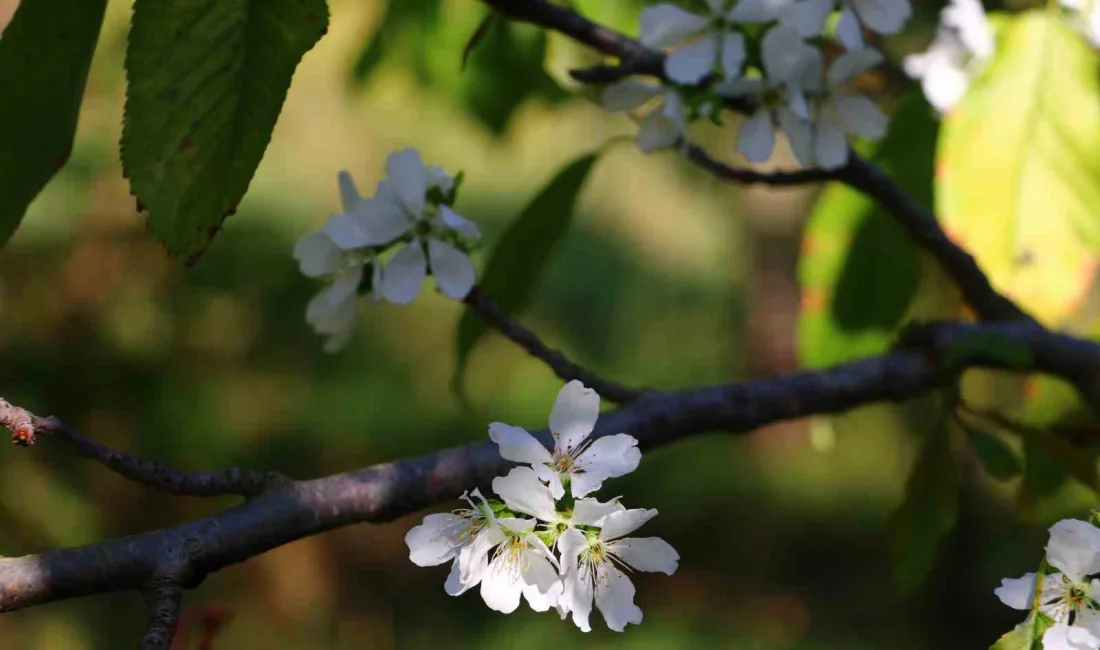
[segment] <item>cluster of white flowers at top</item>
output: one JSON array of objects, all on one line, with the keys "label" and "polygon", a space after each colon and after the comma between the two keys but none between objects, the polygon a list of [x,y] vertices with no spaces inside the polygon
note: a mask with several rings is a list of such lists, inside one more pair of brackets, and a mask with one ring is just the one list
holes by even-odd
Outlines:
[{"label": "cluster of white flowers at top", "polygon": [[322,231],[305,235],[297,241],[293,252],[303,274],[312,278],[328,278],[331,283],[308,304],[306,319],[317,332],[329,336],[325,350],[334,353],[346,344],[354,328],[358,293],[365,292],[371,299],[403,304],[412,303],[430,270],[442,294],[455,299],[463,299],[476,282],[475,271],[467,252],[481,237],[476,225],[460,216],[452,210],[458,183],[438,166],[425,166],[417,150],[405,149],[390,154],[386,161],[387,180],[380,181],[372,198],[361,198],[350,174],[341,171],[338,178],[343,211],[331,216]]},{"label": "cluster of white flowers at top", "polygon": [[941,11],[940,20],[935,39],[925,52],[907,57],[904,62],[905,70],[910,76],[921,79],[923,91],[930,104],[941,113],[947,112],[964,96],[972,79],[988,62],[994,54],[994,38],[981,2],[977,0],[950,0],[950,4]]},{"label": "cluster of white flowers at top", "polygon": [[461,496],[469,506],[450,513],[431,514],[405,536],[412,562],[423,567],[453,562],[444,586],[447,593],[456,596],[478,585],[484,602],[497,612],[512,613],[523,599],[539,613],[554,608],[563,619],[568,615],[582,631],[590,631],[589,619],[594,603],[610,629],[622,632],[627,624],[642,622],[642,611],[633,603],[635,588],[625,572],[632,570],[673,574],[677,568],[680,556],[662,539],[626,537],[658,513],[654,509],[626,509],[616,498],[605,502],[589,497],[607,479],[624,475],[636,469],[641,456],[636,439],[626,433],[589,439],[598,417],[599,395],[574,380],[562,387],[549,418],[556,446],[551,451],[524,429],[501,423],[490,424],[490,438],[498,444],[502,458],[522,464],[491,484],[500,501],[486,498],[477,490]]},{"label": "cluster of white flowers at top", "polygon": [[[871,100],[852,90],[853,79],[883,61],[881,54],[865,45],[863,28],[884,34],[896,33],[911,15],[909,0],[707,0],[708,15],[695,14],[668,2],[646,8],[641,15],[641,42],[651,47],[670,50],[663,66],[669,85],[626,79],[606,87],[601,102],[611,112],[641,108],[660,96],[661,104],[644,115],[637,141],[640,150],[648,152],[681,144],[690,119],[701,116],[714,117],[725,99],[745,100],[757,110],[740,126],[736,148],[752,162],[763,162],[774,153],[776,128],[782,131],[800,165],[833,168],[846,164],[848,153],[847,136],[877,139],[884,135],[888,120]],[[821,35],[830,14],[840,5],[837,37],[847,50],[826,68],[820,48],[806,40]],[[767,23],[762,39],[747,38],[747,23]]]},{"label": "cluster of white flowers at top", "polygon": [[1056,570],[1043,575],[1041,590],[1037,601],[1035,597],[1037,573],[1029,573],[1017,579],[1004,579],[994,593],[1007,605],[1016,609],[1028,611],[1037,603],[1039,612],[1052,620],[1054,624],[1045,631],[1042,640],[1044,650],[1100,650],[1100,581],[1094,578],[1100,571],[1100,529],[1085,521],[1068,519],[1060,521],[1051,527],[1049,541],[1046,547],[1046,564]]}]

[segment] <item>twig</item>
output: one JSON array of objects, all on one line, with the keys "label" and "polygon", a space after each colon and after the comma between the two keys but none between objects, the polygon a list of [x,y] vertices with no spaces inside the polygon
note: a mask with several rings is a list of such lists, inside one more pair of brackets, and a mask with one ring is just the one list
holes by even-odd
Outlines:
[{"label": "twig", "polygon": [[595,391],[603,398],[615,403],[624,404],[632,402],[643,396],[646,391],[623,386],[614,382],[603,379],[570,360],[562,353],[545,345],[539,337],[503,312],[495,302],[475,286],[463,300],[491,325],[534,357],[542,361],[553,370],[556,375],[562,379],[568,381],[576,379]]},{"label": "twig", "polygon": [[814,168],[787,171],[767,172],[732,167],[712,157],[703,148],[693,144],[685,144],[681,148],[686,158],[720,179],[728,180],[743,184],[760,184],[778,187],[802,185],[837,179],[837,171]]},{"label": "twig", "polygon": [[142,650],[165,650],[171,645],[179,619],[183,590],[180,585],[171,580],[161,579],[150,584],[146,590],[144,596],[148,611],[147,629],[140,646]]},{"label": "twig", "polygon": [[227,495],[255,496],[275,483],[286,479],[274,473],[246,472],[238,468],[231,468],[221,472],[184,472],[165,467],[157,462],[142,460],[127,452],[113,450],[68,427],[53,417],[39,417],[0,398],[0,423],[12,433],[13,443],[23,446],[34,445],[39,435],[45,434],[64,442],[73,448],[78,455],[95,461],[127,479],[177,495],[208,497]]}]

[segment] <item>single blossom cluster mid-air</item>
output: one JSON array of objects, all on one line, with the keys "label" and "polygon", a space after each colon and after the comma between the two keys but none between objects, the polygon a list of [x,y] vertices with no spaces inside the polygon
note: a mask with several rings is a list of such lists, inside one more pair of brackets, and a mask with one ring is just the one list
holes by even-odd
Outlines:
[{"label": "single blossom cluster mid-air", "polygon": [[1029,573],[1017,579],[1006,578],[994,592],[1003,603],[1015,609],[1029,611],[1029,617],[1042,616],[1048,627],[1042,635],[1043,650],[1100,650],[1100,569],[1100,530],[1089,522],[1069,519],[1060,521],[1051,527],[1044,565],[1050,569],[1041,573]]},{"label": "single blossom cluster mid-air", "polygon": [[[800,165],[835,169],[848,162],[848,137],[879,139],[884,135],[888,120],[875,103],[852,88],[855,78],[883,61],[881,55],[864,43],[863,29],[885,34],[897,33],[912,13],[907,0],[707,0],[708,14],[695,14],[668,2],[647,7],[641,14],[641,43],[667,51],[664,66],[665,84],[625,79],[606,87],[601,99],[605,108],[612,111],[632,110],[654,105],[643,117],[637,139],[638,148],[645,152],[682,145],[689,123],[700,116],[717,120],[718,107],[731,102],[748,108],[749,116],[740,126],[736,142],[738,151],[753,163],[769,159],[775,149],[777,131],[783,134]],[[819,44],[828,16],[839,6],[840,14],[836,35],[847,51],[826,66]],[[764,24],[763,38],[747,38],[748,24]]]},{"label": "single blossom cluster mid-air", "polygon": [[641,624],[643,611],[634,604],[635,589],[627,574],[631,571],[674,573],[680,558],[666,541],[652,537],[627,537],[658,513],[652,509],[628,509],[615,498],[602,502],[590,496],[605,480],[633,472],[641,459],[636,439],[624,433],[591,439],[599,413],[599,395],[576,380],[562,387],[549,418],[555,448],[550,449],[522,428],[500,423],[490,424],[490,435],[504,459],[520,463],[505,476],[495,478],[491,485],[498,499],[488,499],[477,490],[462,496],[467,506],[449,513],[430,514],[406,535],[411,560],[420,567],[452,563],[444,590],[455,597],[477,586],[484,601],[490,608],[507,614],[516,610],[523,599],[538,613],[555,609],[564,620],[568,615],[581,631],[591,631],[589,620],[594,605],[610,629],[622,632],[627,624]]},{"label": "single blossom cluster mid-air", "polygon": [[417,150],[406,149],[389,154],[386,164],[387,179],[379,182],[374,196],[362,199],[350,174],[341,171],[338,177],[343,212],[332,215],[321,231],[305,235],[297,241],[293,253],[304,276],[329,279],[329,284],[307,306],[306,320],[319,333],[329,337],[324,349],[331,352],[342,349],[354,328],[358,295],[363,292],[371,298],[404,305],[414,300],[429,271],[443,295],[462,300],[476,282],[475,271],[467,250],[481,238],[477,226],[453,211],[458,182],[439,167],[424,165]]}]

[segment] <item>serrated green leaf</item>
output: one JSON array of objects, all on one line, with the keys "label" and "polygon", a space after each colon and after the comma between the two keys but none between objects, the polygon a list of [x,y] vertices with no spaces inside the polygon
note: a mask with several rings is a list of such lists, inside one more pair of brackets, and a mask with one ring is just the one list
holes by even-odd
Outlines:
[{"label": "serrated green leaf", "polygon": [[907,482],[904,502],[894,514],[890,527],[890,538],[896,584],[900,593],[909,594],[918,588],[934,564],[939,539],[951,530],[957,518],[959,479],[947,429],[943,427],[931,434],[915,464]]},{"label": "serrated green leaf", "polygon": [[937,195],[938,212],[946,231],[976,257],[994,286],[1047,324],[1058,324],[1077,309],[1092,281],[1100,239],[1100,110],[1100,60],[1086,41],[1062,17],[1043,10],[1033,10],[1003,18],[994,60],[956,108],[947,116],[941,133]]},{"label": "serrated green leaf", "polygon": [[[798,274],[804,295],[798,325],[798,349],[801,363],[808,367],[822,367],[883,352],[889,345],[892,335],[906,315],[918,287],[918,255],[912,240],[893,218],[863,194],[836,183],[824,191],[806,227]],[[932,165],[936,128],[930,109],[918,93],[912,93],[901,102],[892,119],[891,131],[871,157],[886,169],[918,200],[931,204]]]},{"label": "serrated green leaf", "polygon": [[328,12],[325,0],[136,0],[126,59],[128,87],[122,145],[123,165],[130,179],[131,191],[149,212],[148,221],[154,234],[172,254],[194,261],[208,245],[226,217],[234,212],[248,186],[268,144],[296,66],[327,29]]},{"label": "serrated green leaf", "polygon": [[75,3],[64,0],[23,0],[0,40],[0,195],[0,246],[15,232],[31,202],[69,158],[88,72],[104,15],[106,0],[84,0]]},{"label": "serrated green leaf", "polygon": [[1040,612],[1033,612],[1026,620],[1004,635],[990,647],[990,650],[1043,650],[1042,637],[1046,630],[1054,624],[1053,619]]},{"label": "serrated green leaf", "polygon": [[[592,153],[581,157],[562,168],[524,209],[498,241],[481,276],[480,289],[496,302],[505,314],[514,315],[523,310],[529,302],[553,250],[566,234],[572,222],[575,203],[600,153]],[[487,330],[486,324],[473,310],[465,310],[458,327],[456,338],[456,353],[457,361],[452,385],[459,392],[470,353]]]},{"label": "serrated green leaf", "polygon": [[1006,442],[996,435],[978,430],[972,427],[966,427],[967,436],[972,448],[989,474],[1000,480],[1008,480],[1020,475],[1023,470],[1023,466],[1015,451],[1010,448]]}]

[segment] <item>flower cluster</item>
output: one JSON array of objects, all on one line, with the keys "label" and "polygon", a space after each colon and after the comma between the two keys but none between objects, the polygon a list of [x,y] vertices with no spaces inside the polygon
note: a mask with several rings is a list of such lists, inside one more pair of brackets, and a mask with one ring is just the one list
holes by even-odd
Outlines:
[{"label": "flower cluster", "polygon": [[984,68],[994,53],[994,38],[980,0],[950,0],[950,4],[941,11],[940,20],[935,39],[925,52],[907,57],[904,62],[905,72],[913,77],[921,79],[922,88],[929,103],[941,113],[947,112],[959,101],[966,92],[973,77]]},{"label": "flower cluster", "polygon": [[515,611],[523,598],[537,612],[555,609],[563,619],[569,615],[581,631],[590,631],[589,619],[594,603],[610,629],[622,632],[627,624],[640,624],[643,612],[633,603],[635,588],[625,573],[632,570],[673,574],[680,556],[662,539],[626,537],[658,513],[652,509],[628,509],[615,498],[604,502],[588,496],[600,488],[604,480],[632,472],[641,460],[636,439],[626,433],[590,439],[599,413],[599,395],[574,380],[562,387],[551,413],[550,427],[555,443],[552,451],[522,428],[500,423],[490,424],[490,438],[497,443],[502,458],[522,464],[492,481],[492,488],[499,500],[486,498],[477,490],[462,496],[468,506],[449,513],[430,514],[405,536],[412,562],[422,567],[453,563],[444,587],[448,594],[457,595],[477,586],[486,605],[505,614]]},{"label": "flower cluster", "polygon": [[[663,66],[668,85],[626,79],[606,87],[601,102],[610,111],[638,109],[660,96],[660,105],[645,113],[636,143],[643,152],[680,145],[690,120],[705,116],[717,121],[721,105],[734,104],[752,108],[750,117],[740,125],[736,149],[752,162],[763,162],[773,154],[777,129],[783,133],[800,165],[827,168],[843,167],[848,157],[848,136],[877,139],[884,135],[888,120],[873,101],[852,89],[852,80],[881,62],[883,55],[865,45],[863,29],[885,34],[897,33],[912,13],[908,0],[707,0],[708,14],[699,16],[668,2],[648,7],[641,14],[641,41],[648,46],[669,51]],[[825,66],[819,43],[828,17],[839,6],[840,14],[835,35],[847,51]],[[749,37],[759,31],[747,25],[764,23],[763,37]]]},{"label": "flower cluster", "polygon": [[412,303],[429,271],[434,277],[440,291],[450,298],[463,299],[477,280],[467,251],[481,238],[477,226],[454,212],[453,207],[461,177],[453,178],[437,166],[425,166],[417,150],[407,149],[391,153],[386,160],[387,179],[379,182],[374,197],[362,199],[349,173],[341,172],[338,177],[343,211],[331,216],[322,231],[308,234],[298,239],[293,253],[304,276],[329,279],[329,283],[307,306],[306,320],[318,333],[329,336],[325,351],[336,352],[347,342],[354,327],[358,294],[399,304]]},{"label": "flower cluster", "polygon": [[1003,603],[1018,610],[1031,611],[1036,608],[1031,615],[1047,617],[1049,626],[1043,634],[1042,641],[1044,650],[1100,650],[1100,580],[1095,579],[1100,572],[1100,529],[1085,521],[1066,519],[1051,526],[1043,570],[1038,573],[1029,573],[1017,579],[1004,579],[1001,586],[994,591]]}]

